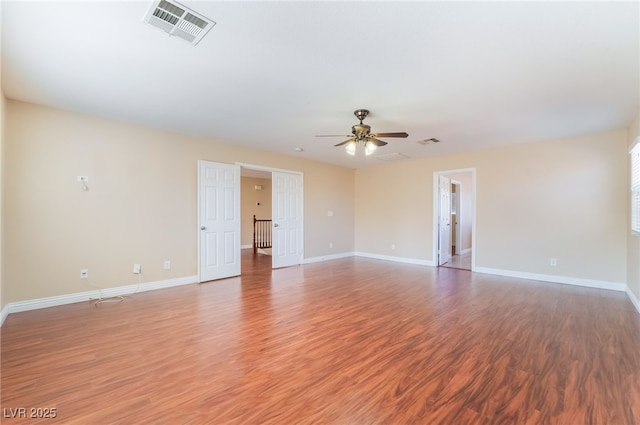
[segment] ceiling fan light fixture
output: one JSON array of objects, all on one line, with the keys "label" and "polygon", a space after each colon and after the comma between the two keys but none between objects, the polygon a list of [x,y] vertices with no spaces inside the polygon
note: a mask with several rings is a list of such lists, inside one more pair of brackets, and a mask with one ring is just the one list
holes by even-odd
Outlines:
[{"label": "ceiling fan light fixture", "polygon": [[336,147],[345,146],[345,152],[353,157],[356,153],[358,143],[362,143],[366,157],[372,154],[377,150],[377,148],[389,144],[385,141],[379,139],[382,138],[407,138],[409,134],[405,132],[377,133],[372,133],[369,125],[362,123],[369,113],[367,109],[357,109],[354,113],[360,122],[352,127],[351,135],[346,136],[334,135],[320,135],[315,137],[350,137],[346,140],[334,145]]},{"label": "ceiling fan light fixture", "polygon": [[347,154],[354,156],[356,152],[356,149],[357,145],[355,140],[353,140],[351,141],[345,145],[345,149]]},{"label": "ceiling fan light fixture", "polygon": [[376,151],[377,147],[374,143],[370,141],[366,141],[365,144],[365,155],[367,155],[367,156],[372,154]]}]

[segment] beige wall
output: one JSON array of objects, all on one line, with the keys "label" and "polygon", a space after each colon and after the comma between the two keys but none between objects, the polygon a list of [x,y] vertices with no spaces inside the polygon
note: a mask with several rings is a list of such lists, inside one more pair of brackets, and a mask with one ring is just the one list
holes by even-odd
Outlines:
[{"label": "beige wall", "polygon": [[[197,251],[196,171],[198,158],[230,163],[238,162],[304,172],[305,259],[355,251],[422,260],[433,260],[433,172],[476,167],[477,188],[476,267],[627,283],[636,295],[640,295],[639,237],[628,237],[628,146],[637,136],[640,116],[628,131],[622,130],[595,135],[379,165],[355,171],[295,157],[224,144],[211,139],[184,135],[8,100],[4,105],[4,200],[2,304],[95,289],[79,278],[79,268],[89,268],[89,283],[105,288],[138,283],[131,271],[133,263],[142,263],[144,282],[196,275]],[[89,191],[84,192],[75,178],[79,175],[89,175]],[[172,260],[172,270],[162,270],[163,260]],[[549,267],[550,257],[558,258],[558,267]]]},{"label": "beige wall", "polygon": [[[272,187],[271,180],[258,178],[242,177],[241,180],[241,245],[246,246],[248,245],[253,246],[253,215],[255,214],[257,219],[272,219]],[[255,185],[262,186],[262,191],[255,190]]]},{"label": "beige wall", "polygon": [[[627,273],[628,275],[627,282],[628,288],[632,291],[636,298],[640,299],[640,235],[632,235],[630,228],[630,220],[627,220],[628,224],[628,232],[627,255],[628,263]],[[628,129],[628,149],[630,149],[640,135],[640,112]],[[630,193],[628,190],[628,195],[629,203],[627,208],[630,212]],[[627,182],[629,182],[630,177],[629,176]],[[627,183],[627,190],[629,185],[630,184]]]},{"label": "beige wall", "polygon": [[[106,288],[137,283],[137,276],[130,272],[134,263],[141,263],[143,281],[148,282],[197,275],[197,210],[196,205],[197,159],[231,163],[238,162],[295,171],[304,172],[304,213],[305,259],[353,251],[354,187],[354,171],[296,157],[225,144],[208,138],[185,135],[7,100],[5,232],[5,303],[80,292],[94,289],[90,284]],[[89,176],[89,191],[84,191],[75,178],[80,175]],[[89,268],[89,282],[79,279],[80,268]],[[163,260],[171,260],[172,270],[163,270]],[[334,217],[326,217],[329,208],[335,211]],[[329,240],[334,241],[334,249],[328,249]]]},{"label": "beige wall", "polygon": [[[618,283],[626,283],[627,251],[627,135],[625,129],[595,135],[415,160],[408,160],[356,170],[356,202],[355,241],[356,251],[419,260],[433,260],[433,172],[469,168],[476,168],[476,238],[473,242],[477,267]],[[550,267],[550,257],[558,258],[558,267]],[[396,245],[395,252],[390,249],[391,243]]]}]

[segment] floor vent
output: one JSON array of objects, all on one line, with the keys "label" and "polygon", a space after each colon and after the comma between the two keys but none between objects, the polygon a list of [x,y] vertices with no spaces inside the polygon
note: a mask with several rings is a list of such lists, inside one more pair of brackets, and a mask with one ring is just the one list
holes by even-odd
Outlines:
[{"label": "floor vent", "polygon": [[409,159],[410,157],[406,155],[399,153],[390,153],[392,154],[381,155],[376,157],[377,159],[385,161],[392,161],[405,159]]},{"label": "floor vent", "polygon": [[152,3],[144,18],[144,22],[160,29],[172,36],[175,36],[195,45],[203,38],[216,23],[192,10],[174,1],[160,0]]}]

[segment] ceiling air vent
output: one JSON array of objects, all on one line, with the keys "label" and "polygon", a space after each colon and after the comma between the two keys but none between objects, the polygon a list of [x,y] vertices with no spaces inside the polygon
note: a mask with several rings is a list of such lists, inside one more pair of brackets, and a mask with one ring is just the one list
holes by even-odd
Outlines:
[{"label": "ceiling air vent", "polygon": [[415,143],[426,145],[440,142],[441,141],[435,138],[428,138],[430,139],[420,140]]},{"label": "ceiling air vent", "polygon": [[161,29],[172,36],[176,36],[189,42],[195,46],[216,23],[213,21],[201,15],[174,1],[160,0],[152,3],[144,18],[144,22]]},{"label": "ceiling air vent", "polygon": [[398,160],[409,159],[410,157],[401,153],[390,153],[392,154],[386,154],[375,157],[379,160],[386,161],[394,161]]}]

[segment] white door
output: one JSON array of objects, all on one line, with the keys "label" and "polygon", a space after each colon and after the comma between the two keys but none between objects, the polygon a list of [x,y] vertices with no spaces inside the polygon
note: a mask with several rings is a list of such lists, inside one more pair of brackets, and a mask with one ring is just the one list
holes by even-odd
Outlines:
[{"label": "white door", "polygon": [[452,214],[453,220],[452,226],[454,237],[452,243],[456,248],[455,254],[460,254],[462,249],[461,224],[462,217],[461,208],[462,197],[461,190],[461,182],[452,181],[452,190],[455,191],[455,195],[452,194]]},{"label": "white door", "polygon": [[439,244],[438,249],[439,255],[438,264],[443,265],[451,260],[451,183],[450,178],[441,175],[439,178],[440,209],[439,216]]},{"label": "white door", "polygon": [[303,184],[302,175],[279,172],[273,171],[272,176],[272,221],[273,227],[272,238],[272,267],[277,268],[301,264],[303,257],[303,213],[302,209],[303,203]]},{"label": "white door", "polygon": [[240,251],[240,166],[199,160],[198,165],[198,188],[199,278],[200,282],[240,275],[241,270]]}]

